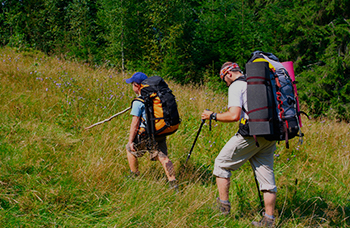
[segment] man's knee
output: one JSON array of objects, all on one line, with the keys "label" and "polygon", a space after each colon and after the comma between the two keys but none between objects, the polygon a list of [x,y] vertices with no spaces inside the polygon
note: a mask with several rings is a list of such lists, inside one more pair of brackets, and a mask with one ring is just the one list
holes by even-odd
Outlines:
[{"label": "man's knee", "polygon": [[216,163],[215,162],[214,167],[213,173],[216,177],[223,178],[230,178],[232,174],[230,170],[223,168],[218,164]]},{"label": "man's knee", "polygon": [[128,156],[132,156],[136,158],[136,156],[130,151],[132,150],[126,150]]},{"label": "man's knee", "polygon": [[262,191],[260,192],[267,193],[271,193],[276,194],[277,192],[277,188],[276,186],[272,186],[266,187],[266,185],[264,186],[262,186],[260,190]]},{"label": "man's knee", "polygon": [[166,163],[170,161],[171,162],[167,155],[166,155],[161,152],[160,151],[157,155],[157,160],[160,161],[160,162],[165,164]]}]

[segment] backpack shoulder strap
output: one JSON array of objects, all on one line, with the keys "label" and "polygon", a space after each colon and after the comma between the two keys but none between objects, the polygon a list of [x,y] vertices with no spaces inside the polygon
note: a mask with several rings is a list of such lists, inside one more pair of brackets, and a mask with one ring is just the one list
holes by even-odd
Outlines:
[{"label": "backpack shoulder strap", "polygon": [[144,99],[141,98],[143,97],[137,97],[133,99],[131,103],[131,108],[132,106],[135,101],[139,101],[143,103],[145,103]]},{"label": "backpack shoulder strap", "polygon": [[241,76],[234,80],[236,81],[233,82],[239,81],[243,81],[247,82],[246,75],[243,75]]},{"label": "backpack shoulder strap", "polygon": [[[137,97],[132,100],[131,105],[131,109],[132,107],[132,106],[135,101],[139,101],[143,103],[145,103],[144,100],[144,98],[143,100],[141,96],[139,97]],[[146,121],[141,115],[141,122],[145,124],[146,126]]]},{"label": "backpack shoulder strap", "polygon": [[[234,82],[238,81],[242,81],[247,82],[247,79],[245,74],[241,76],[236,79],[235,80]],[[242,106],[242,110],[246,113],[247,113],[246,108],[245,110],[244,106]]]}]

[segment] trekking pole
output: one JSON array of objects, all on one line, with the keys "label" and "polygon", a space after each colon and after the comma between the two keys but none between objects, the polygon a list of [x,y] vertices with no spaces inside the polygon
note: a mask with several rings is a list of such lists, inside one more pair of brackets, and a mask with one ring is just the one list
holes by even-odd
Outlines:
[{"label": "trekking pole", "polygon": [[203,118],[201,121],[201,124],[198,131],[194,141],[191,148],[189,153],[188,154],[187,158],[184,165],[186,168],[186,164],[190,157],[196,142],[198,137],[205,122],[205,121]]},{"label": "trekking pole", "polygon": [[130,109],[132,108],[130,107],[129,107],[124,110],[110,117],[109,118],[102,121],[96,123],[90,126],[85,128],[85,130],[87,130],[91,128],[101,124],[107,122],[111,120],[119,115],[120,115],[126,112]]}]

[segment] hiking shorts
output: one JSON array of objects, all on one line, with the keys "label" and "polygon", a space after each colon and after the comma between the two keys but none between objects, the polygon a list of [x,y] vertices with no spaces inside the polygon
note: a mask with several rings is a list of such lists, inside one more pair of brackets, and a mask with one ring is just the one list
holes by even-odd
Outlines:
[{"label": "hiking shorts", "polygon": [[255,141],[253,137],[244,137],[237,133],[230,139],[222,149],[219,154],[215,160],[214,169],[213,174],[218,177],[225,178],[231,178],[231,171],[237,170],[239,168],[248,160],[249,160],[260,186],[261,191],[277,192],[277,188],[275,184],[275,179],[273,167],[274,159],[274,152],[276,149],[276,141],[269,141],[262,137],[257,137],[257,139],[260,147],[256,147]]},{"label": "hiking shorts", "polygon": [[134,147],[136,151],[131,151],[129,143],[126,146],[127,151],[134,155],[134,156],[138,158],[143,156],[148,151],[150,155],[150,159],[153,161],[157,160],[157,156],[162,157],[167,157],[168,154],[167,151],[166,137],[161,137],[163,138],[156,139],[156,144],[154,149],[148,150],[147,147],[147,139],[141,136],[142,135],[137,135],[134,140]]}]

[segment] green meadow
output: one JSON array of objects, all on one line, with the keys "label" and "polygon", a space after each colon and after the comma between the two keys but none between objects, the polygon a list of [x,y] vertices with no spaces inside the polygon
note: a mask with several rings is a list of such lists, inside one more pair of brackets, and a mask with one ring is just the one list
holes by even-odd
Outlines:
[{"label": "green meadow", "polygon": [[[131,87],[123,81],[134,72],[122,73],[118,70],[99,66],[91,66],[73,61],[64,60],[63,56],[50,57],[39,52],[0,48],[0,227],[249,227],[252,220],[259,220],[261,208],[252,170],[249,164],[234,172],[231,180],[230,197],[233,212],[227,217],[220,215],[213,205],[218,194],[212,171],[215,158],[225,143],[237,130],[238,124],[213,122],[212,131],[205,124],[186,168],[184,164],[200,125],[200,113],[206,108],[218,112],[226,111],[227,94],[213,91],[204,86],[180,85],[167,81],[177,99],[182,122],[178,131],[168,138],[168,150],[175,167],[180,190],[176,195],[169,187],[160,163],[150,161],[147,156],[140,159],[141,176],[136,179],[128,179],[129,170],[125,151],[131,118],[128,112],[110,121],[87,130],[85,128],[129,107],[134,95]],[[286,149],[284,142],[278,143],[275,155],[275,172],[278,189],[276,211],[277,227],[350,227],[350,165],[350,124],[343,122],[338,122],[326,119],[307,119],[302,116],[303,145],[298,145],[299,139],[295,138],[290,141],[290,149]]]}]

